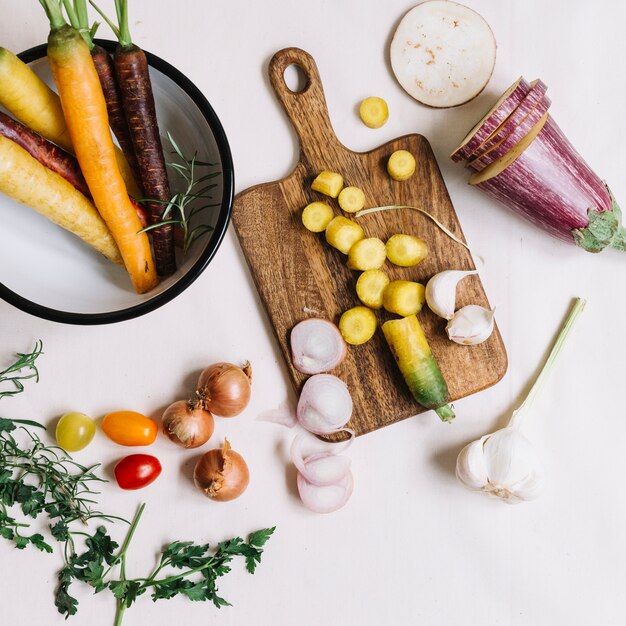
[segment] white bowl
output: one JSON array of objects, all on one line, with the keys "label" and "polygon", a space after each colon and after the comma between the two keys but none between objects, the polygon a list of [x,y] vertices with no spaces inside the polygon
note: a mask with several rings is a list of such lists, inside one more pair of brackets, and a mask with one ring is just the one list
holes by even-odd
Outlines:
[{"label": "white bowl", "polygon": [[[6,196],[0,194],[0,297],[26,312],[53,321],[78,324],[104,324],[129,319],[148,313],[174,298],[190,285],[206,267],[215,254],[228,227],[233,202],[234,178],[232,159],[227,139],[217,116],[204,96],[183,74],[155,55],[147,52],[161,135],[169,131],[185,155],[197,154],[199,160],[215,163],[221,174],[211,181],[217,183],[212,198],[219,206],[203,211],[198,219],[213,227],[213,231],[197,240],[184,258],[179,258],[178,270],[147,294],[136,294],[125,270],[113,264],[73,235],[52,223],[37,213]],[[19,54],[40,77],[53,87],[53,82],[46,57],[46,45],[41,45]],[[116,44],[109,41],[97,40],[100,45],[112,51]],[[164,149],[168,159],[169,143],[164,140]]]}]

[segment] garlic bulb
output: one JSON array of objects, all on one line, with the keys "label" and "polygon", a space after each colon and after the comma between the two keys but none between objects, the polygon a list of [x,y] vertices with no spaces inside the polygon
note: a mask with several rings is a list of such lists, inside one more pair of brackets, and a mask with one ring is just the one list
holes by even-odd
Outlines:
[{"label": "garlic bulb", "polygon": [[495,496],[508,503],[515,503],[533,499],[540,495],[544,485],[541,463],[531,443],[521,432],[521,426],[539,392],[542,388],[556,360],[575,321],[585,307],[587,301],[577,298],[556,340],[549,356],[524,401],[513,413],[507,427],[485,436],[465,446],[457,458],[456,475],[459,481],[469,489],[486,493]]},{"label": "garlic bulb", "polygon": [[439,273],[432,277],[426,285],[425,296],[426,301],[430,309],[437,315],[445,319],[450,320],[454,316],[456,300],[456,292],[457,284],[464,278],[469,275],[478,274],[477,270],[468,271],[452,270],[447,270]]},{"label": "garlic bulb", "polygon": [[516,427],[506,427],[469,444],[462,450],[457,459],[456,472],[458,480],[471,490],[481,491],[499,498],[507,503],[512,504],[533,499],[539,496],[544,486],[543,473],[540,461],[530,441]]},{"label": "garlic bulb", "polygon": [[489,310],[477,305],[467,305],[457,311],[447,324],[446,329],[449,339],[459,344],[466,345],[477,345],[487,340],[493,332],[494,326],[494,316],[495,310]]}]

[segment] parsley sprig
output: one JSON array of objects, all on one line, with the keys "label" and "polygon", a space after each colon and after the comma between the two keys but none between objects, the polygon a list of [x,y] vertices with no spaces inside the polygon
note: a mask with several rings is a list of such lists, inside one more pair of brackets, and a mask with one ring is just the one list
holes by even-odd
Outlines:
[{"label": "parsley sprig", "polygon": [[[246,542],[238,537],[219,543],[213,552],[208,544],[198,544],[188,541],[176,541],[169,544],[162,552],[156,567],[148,577],[131,579],[126,576],[126,555],[145,507],[143,503],[132,522],[122,547],[115,553],[118,546],[108,535],[104,527],[100,527],[86,542],[87,550],[79,555],[74,555],[60,573],[55,603],[59,611],[67,616],[76,614],[78,601],[69,594],[72,581],[82,581],[93,587],[96,593],[108,588],[117,600],[116,626],[121,624],[125,610],[133,604],[138,597],[149,591],[153,601],[172,598],[177,595],[182,595],[193,601],[211,601],[218,608],[231,604],[218,594],[217,579],[231,571],[230,563],[236,556],[244,557],[247,571],[253,575],[261,558],[263,547],[276,528],[267,528],[251,534]],[[119,564],[119,578],[110,577],[112,573]]]}]

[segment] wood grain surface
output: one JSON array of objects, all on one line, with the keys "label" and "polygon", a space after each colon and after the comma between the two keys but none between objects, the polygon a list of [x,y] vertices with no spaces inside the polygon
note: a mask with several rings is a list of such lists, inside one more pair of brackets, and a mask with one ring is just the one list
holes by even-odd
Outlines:
[{"label": "wood grain surface", "polygon": [[[301,211],[310,201],[321,200],[329,202],[337,214],[341,214],[337,202],[310,190],[311,182],[321,170],[341,172],[346,185],[360,186],[366,197],[366,207],[397,204],[418,206],[427,210],[463,241],[463,234],[430,145],[423,136],[414,134],[401,137],[367,153],[357,153],[343,146],[336,137],[329,118],[322,85],[315,61],[308,53],[296,48],[287,48],[276,53],[268,66],[271,83],[299,137],[301,149],[299,162],[292,173],[284,179],[255,186],[237,194],[234,205],[233,222],[254,280],[273,326],[295,388],[298,392],[307,377],[292,366],[289,339],[290,331],[296,323],[308,317],[321,317],[337,323],[342,312],[359,304],[354,288],[359,274],[346,268],[346,256],[325,243],[323,234],[314,234],[304,228],[301,221]],[[362,346],[349,346],[346,360],[333,372],[347,383],[354,401],[354,411],[349,426],[360,435],[425,411],[412,397],[399,372],[381,331],[377,330],[373,339]],[[492,386],[501,379],[507,368],[506,351],[497,327],[489,340],[478,346],[468,347],[455,344],[446,338],[444,321],[425,309],[418,316],[448,385],[452,401]],[[399,268],[387,262],[383,268],[392,279],[416,280],[425,283],[433,274],[446,269],[474,269],[469,251],[448,237],[427,218],[415,211],[402,209],[368,215],[358,219],[367,236],[376,236],[384,240],[395,233],[415,234],[428,243],[430,253],[423,262],[412,268]],[[392,152],[399,149],[408,150],[416,157],[417,167],[414,177],[404,182],[393,181],[386,173],[386,162]],[[480,280],[476,275],[465,278],[458,286],[457,307],[472,303],[490,307]],[[293,63],[299,66],[307,79],[302,92],[292,92],[285,83],[284,70]],[[381,323],[392,316],[383,311],[377,313]],[[457,419],[463,419],[462,411],[456,409]]]}]

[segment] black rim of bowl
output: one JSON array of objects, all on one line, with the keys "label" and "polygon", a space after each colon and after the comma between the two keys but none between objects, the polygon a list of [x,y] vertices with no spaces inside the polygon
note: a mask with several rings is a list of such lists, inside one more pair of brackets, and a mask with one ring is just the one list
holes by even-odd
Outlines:
[{"label": "black rim of bowl", "polygon": [[[230,222],[234,193],[234,171],[230,147],[223,128],[215,112],[205,97],[189,79],[173,66],[152,53],[145,51],[150,66],[160,71],[176,83],[193,101],[207,121],[215,138],[221,162],[223,182],[223,190],[218,219],[210,238],[200,256],[187,273],[165,291],[144,302],[134,306],[116,311],[100,313],[80,313],[61,311],[38,304],[19,295],[0,282],[0,297],[10,304],[25,312],[50,321],[81,325],[98,325],[118,322],[135,318],[150,312],[162,306],[180,294],[196,280],[213,258],[222,242]],[[42,44],[18,54],[19,58],[27,64],[47,56],[47,44]],[[95,42],[110,52],[114,51],[117,43],[109,40],[96,39]]]}]

